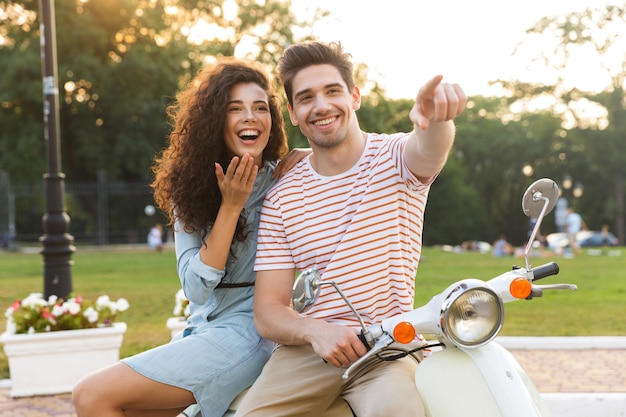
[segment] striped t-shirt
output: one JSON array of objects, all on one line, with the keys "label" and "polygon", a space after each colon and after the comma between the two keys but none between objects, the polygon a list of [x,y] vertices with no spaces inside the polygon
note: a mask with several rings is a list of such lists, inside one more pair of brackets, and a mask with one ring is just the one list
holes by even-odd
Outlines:
[{"label": "striped t-shirt", "polygon": [[[367,144],[362,156],[355,166],[345,173],[331,177],[319,176],[312,167],[308,158],[304,159],[284,176],[267,194],[261,213],[255,271],[294,268],[299,271],[315,267],[322,275],[322,279],[335,281],[361,315],[366,325],[412,309],[414,296],[414,281],[420,256],[424,210],[431,181],[427,184],[420,183],[404,164],[403,151],[408,134],[401,133],[393,135],[368,134]],[[332,286],[323,286],[319,300],[305,315],[337,324],[359,327],[359,322]]]}]

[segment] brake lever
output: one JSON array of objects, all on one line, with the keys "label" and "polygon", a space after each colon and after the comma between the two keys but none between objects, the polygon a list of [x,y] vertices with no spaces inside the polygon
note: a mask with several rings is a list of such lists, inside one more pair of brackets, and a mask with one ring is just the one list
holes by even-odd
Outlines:
[{"label": "brake lever", "polygon": [[544,290],[573,290],[571,291],[577,290],[577,285],[573,284],[550,284],[540,285],[532,284],[532,290],[531,295],[527,298],[531,299],[534,297],[541,297]]},{"label": "brake lever", "polygon": [[394,339],[387,334],[385,334],[380,337],[367,353],[361,357],[347,368],[342,375],[342,379],[345,381],[349,379],[351,372],[361,366],[365,362],[393,343]]}]

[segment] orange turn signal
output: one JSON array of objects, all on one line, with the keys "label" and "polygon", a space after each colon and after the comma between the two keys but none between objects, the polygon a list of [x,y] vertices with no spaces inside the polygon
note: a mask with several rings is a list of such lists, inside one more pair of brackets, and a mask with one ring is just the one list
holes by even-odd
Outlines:
[{"label": "orange turn signal", "polygon": [[510,294],[514,297],[520,299],[525,299],[531,294],[532,288],[532,284],[527,279],[520,277],[516,277],[518,278],[513,279],[509,287]]},{"label": "orange turn signal", "polygon": [[411,323],[407,322],[399,322],[394,328],[393,332],[393,336],[396,341],[400,343],[406,344],[412,342],[416,336],[416,333],[414,328]]}]

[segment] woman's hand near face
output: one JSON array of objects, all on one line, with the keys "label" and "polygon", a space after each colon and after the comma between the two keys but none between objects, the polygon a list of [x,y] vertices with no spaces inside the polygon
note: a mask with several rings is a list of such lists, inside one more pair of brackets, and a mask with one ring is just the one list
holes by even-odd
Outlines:
[{"label": "woman's hand near face", "polygon": [[253,158],[248,154],[244,154],[241,158],[236,156],[232,158],[225,172],[219,163],[215,163],[216,175],[218,186],[222,195],[222,202],[212,228],[199,252],[200,258],[203,263],[222,271],[225,267],[232,239],[235,232],[239,216],[250,195],[258,170]]},{"label": "woman's hand near face", "polygon": [[234,156],[231,161],[225,172],[219,163],[215,163],[217,181],[222,197],[222,206],[227,209],[235,210],[239,213],[243,208],[250,195],[255,180],[258,172],[258,167],[255,165],[254,160],[249,154],[244,154],[241,158]]}]

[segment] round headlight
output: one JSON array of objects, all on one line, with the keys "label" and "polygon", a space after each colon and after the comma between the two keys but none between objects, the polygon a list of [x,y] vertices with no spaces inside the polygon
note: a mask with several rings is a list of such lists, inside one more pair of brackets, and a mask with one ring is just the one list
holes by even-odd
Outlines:
[{"label": "round headlight", "polygon": [[456,297],[451,297],[441,311],[441,321],[442,329],[446,337],[456,344],[463,347],[478,347],[487,343],[497,336],[502,326],[504,315],[504,310],[502,302],[495,292],[487,287],[482,286],[457,292]]}]

